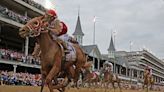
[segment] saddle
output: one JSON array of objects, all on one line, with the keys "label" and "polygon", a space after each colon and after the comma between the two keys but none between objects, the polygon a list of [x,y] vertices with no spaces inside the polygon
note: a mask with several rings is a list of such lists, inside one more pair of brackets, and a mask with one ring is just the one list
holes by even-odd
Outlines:
[{"label": "saddle", "polygon": [[[75,61],[76,59],[76,51],[72,44],[72,43],[69,42],[67,43],[60,40],[56,40],[61,48],[62,49],[62,53],[63,57],[65,60],[66,61]],[[69,53],[66,52],[65,54],[65,48],[67,47],[67,49]],[[66,46],[66,45],[67,45],[67,46]]]}]

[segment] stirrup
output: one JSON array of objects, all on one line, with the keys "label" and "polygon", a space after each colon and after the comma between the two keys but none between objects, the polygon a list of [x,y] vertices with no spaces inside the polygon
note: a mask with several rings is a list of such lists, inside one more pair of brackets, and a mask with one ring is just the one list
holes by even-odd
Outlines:
[{"label": "stirrup", "polygon": [[69,54],[71,52],[68,50],[64,50],[65,55],[66,54]]}]

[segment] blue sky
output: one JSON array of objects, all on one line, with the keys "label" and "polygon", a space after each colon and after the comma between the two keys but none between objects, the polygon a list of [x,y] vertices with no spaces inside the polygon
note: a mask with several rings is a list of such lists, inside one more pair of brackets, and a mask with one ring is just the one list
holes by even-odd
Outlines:
[{"label": "blue sky", "polygon": [[65,21],[69,28],[69,30],[68,34],[72,35],[75,29],[76,22],[77,20],[78,8],[80,5],[80,15],[82,27],[82,29],[85,35],[84,34],[83,44],[86,45],[91,45],[93,42],[93,20],[94,16],[97,16],[96,25],[96,43],[98,46],[102,54],[106,54],[108,49],[112,31],[116,31],[115,42],[116,46],[116,50],[120,51],[129,51],[130,47],[130,41],[133,42],[132,49],[134,51],[141,50],[143,47],[148,49],[155,55],[160,58],[164,58],[164,1],[162,0],[35,0],[35,1],[40,3],[44,6],[48,8],[52,8],[56,10],[58,14],[60,20],[61,20]]}]

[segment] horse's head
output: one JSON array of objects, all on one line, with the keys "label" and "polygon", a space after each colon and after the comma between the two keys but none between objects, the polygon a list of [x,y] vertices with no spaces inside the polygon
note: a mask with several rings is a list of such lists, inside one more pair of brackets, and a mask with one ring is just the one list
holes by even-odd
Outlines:
[{"label": "horse's head", "polygon": [[144,72],[144,78],[148,78],[149,76],[149,70],[146,69]]},{"label": "horse's head", "polygon": [[23,38],[27,37],[27,36],[31,37],[35,37],[39,35],[40,35],[41,28],[42,24],[41,18],[37,17],[38,18],[34,18],[27,22],[23,27],[19,29],[19,35]]},{"label": "horse's head", "polygon": [[148,69],[145,69],[145,73],[147,76],[150,72]]}]

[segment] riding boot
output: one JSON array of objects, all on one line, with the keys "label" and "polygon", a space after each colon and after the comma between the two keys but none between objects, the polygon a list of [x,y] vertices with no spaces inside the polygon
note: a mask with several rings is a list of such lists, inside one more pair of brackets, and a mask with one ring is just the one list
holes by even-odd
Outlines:
[{"label": "riding boot", "polygon": [[63,43],[62,41],[63,47],[65,51],[63,51],[67,54],[69,54],[69,50],[68,50],[66,42],[63,41]]},{"label": "riding boot", "polygon": [[32,54],[33,57],[35,58],[39,57],[41,53],[40,46],[39,44],[35,44],[34,50]]},{"label": "riding boot", "polygon": [[60,39],[57,39],[58,42],[63,46],[65,54],[69,54],[69,51],[67,47],[67,43],[64,41]]}]

